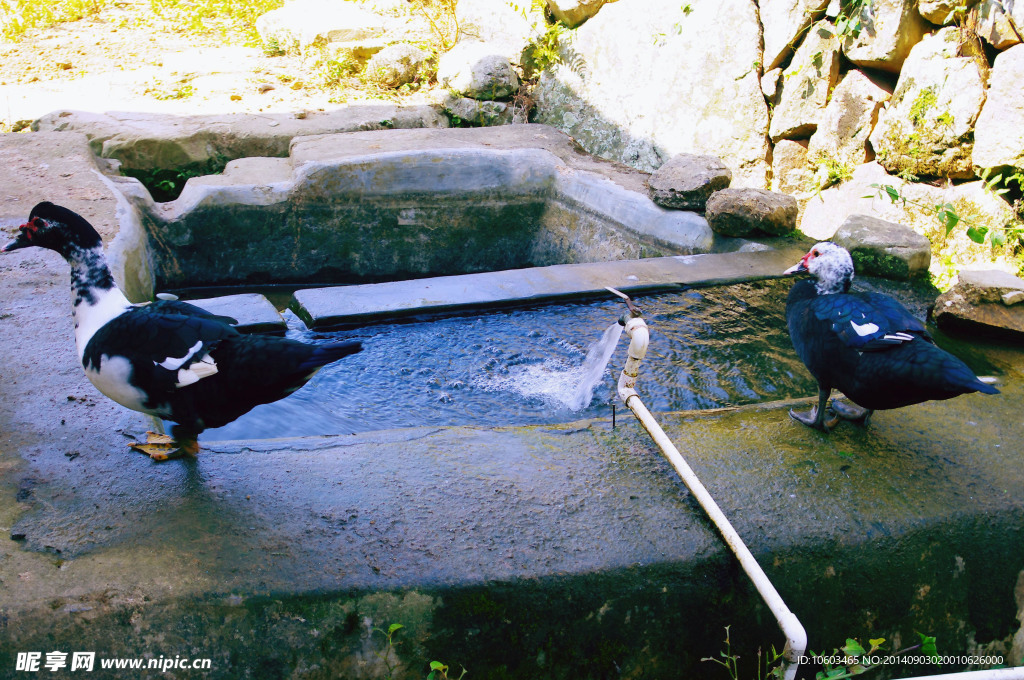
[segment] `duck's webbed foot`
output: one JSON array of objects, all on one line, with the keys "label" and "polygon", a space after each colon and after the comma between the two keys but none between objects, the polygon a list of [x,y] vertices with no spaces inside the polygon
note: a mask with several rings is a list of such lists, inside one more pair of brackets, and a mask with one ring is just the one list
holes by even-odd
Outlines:
[{"label": "duck's webbed foot", "polygon": [[790,409],[789,413],[792,418],[808,426],[822,431],[827,433],[833,427],[838,423],[839,419],[834,412],[825,407],[831,392],[831,388],[825,389],[819,385],[819,397],[817,406],[805,412],[799,412],[794,409]]},{"label": "duck's webbed foot", "polygon": [[822,431],[827,432],[839,422],[839,418],[829,409],[820,410],[816,407],[812,407],[810,410],[801,412],[791,409],[788,414],[795,420],[808,426]]},{"label": "duck's webbed foot", "polygon": [[832,409],[840,418],[858,423],[866,427],[874,410],[862,408],[851,403],[848,403],[834,399],[831,405]]},{"label": "duck's webbed foot", "polygon": [[143,443],[133,443],[128,446],[137,451],[144,453],[156,462],[160,462],[180,458],[184,456],[196,456],[199,451],[199,446],[195,435],[181,430],[177,426],[172,430],[174,436],[147,431],[147,441]]}]

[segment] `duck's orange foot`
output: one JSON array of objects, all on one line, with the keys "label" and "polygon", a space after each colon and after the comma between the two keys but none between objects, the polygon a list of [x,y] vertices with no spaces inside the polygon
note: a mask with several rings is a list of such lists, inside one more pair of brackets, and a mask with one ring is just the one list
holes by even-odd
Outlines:
[{"label": "duck's orange foot", "polygon": [[185,439],[177,441],[169,435],[147,432],[147,443],[132,443],[128,446],[137,451],[144,453],[158,462],[179,458],[186,455],[195,457],[199,451],[198,442],[194,439]]}]

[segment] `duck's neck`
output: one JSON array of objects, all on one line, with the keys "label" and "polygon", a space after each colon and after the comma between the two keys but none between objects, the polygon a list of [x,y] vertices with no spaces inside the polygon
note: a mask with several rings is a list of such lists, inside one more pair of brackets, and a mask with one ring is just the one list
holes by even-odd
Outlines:
[{"label": "duck's neck", "polygon": [[105,260],[101,245],[88,250],[82,249],[73,252],[66,257],[71,269],[71,290],[76,342],[80,361],[90,339],[105,324],[131,307],[130,303],[114,282],[113,278]]}]

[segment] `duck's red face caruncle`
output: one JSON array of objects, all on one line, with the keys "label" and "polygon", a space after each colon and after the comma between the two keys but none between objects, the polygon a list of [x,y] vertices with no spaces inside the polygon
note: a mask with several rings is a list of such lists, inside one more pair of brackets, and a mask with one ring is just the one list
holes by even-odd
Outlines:
[{"label": "duck's red face caruncle", "polygon": [[34,246],[48,247],[45,242],[45,235],[48,225],[45,221],[40,218],[36,217],[23,224],[19,228],[19,233],[15,240],[3,246],[2,251],[7,252],[23,248]]},{"label": "duck's red face caruncle", "polygon": [[811,261],[820,255],[819,248],[815,246],[795,265],[782,273],[787,274],[805,272],[809,271]]}]

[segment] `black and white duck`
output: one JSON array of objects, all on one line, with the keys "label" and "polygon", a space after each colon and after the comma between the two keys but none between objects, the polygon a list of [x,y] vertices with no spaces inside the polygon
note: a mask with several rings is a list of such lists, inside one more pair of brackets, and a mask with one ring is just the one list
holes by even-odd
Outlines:
[{"label": "black and white duck", "polygon": [[[798,281],[791,287],[786,306],[787,325],[795,350],[819,384],[818,405],[808,412],[789,411],[792,417],[809,426],[826,431],[838,421],[838,417],[866,422],[874,410],[898,408],[930,400],[942,400],[973,392],[996,394],[998,390],[980,379],[958,358],[935,345],[924,324],[892,297],[879,293],[849,292],[854,275],[854,265],[849,252],[835,243],[823,242],[815,245],[799,262],[784,273],[808,272],[813,278]],[[838,390],[858,406],[833,401],[832,408],[837,417],[827,415],[826,405],[833,388]]]},{"label": "black and white duck", "polygon": [[360,342],[350,341],[314,345],[278,337],[241,334],[229,324],[234,321],[178,300],[160,300],[144,305],[132,305],[115,283],[105,259],[100,235],[83,217],[68,209],[45,201],[34,207],[15,240],[2,247],[3,253],[36,245],[59,253],[71,266],[72,313],[78,356],[88,378],[99,391],[121,405],[174,422],[173,435],[180,452],[194,455],[199,449],[197,437],[205,429],[225,425],[259,405],[281,399],[303,386],[321,367],[361,350]]}]

